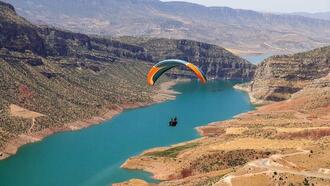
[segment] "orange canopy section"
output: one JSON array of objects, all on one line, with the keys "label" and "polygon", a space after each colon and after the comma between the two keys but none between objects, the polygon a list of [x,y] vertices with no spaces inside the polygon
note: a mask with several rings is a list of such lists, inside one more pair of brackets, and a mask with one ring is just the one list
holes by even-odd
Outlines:
[{"label": "orange canopy section", "polygon": [[154,85],[157,80],[162,74],[171,69],[177,66],[184,65],[194,73],[199,79],[202,83],[206,83],[207,80],[205,76],[201,70],[198,67],[191,63],[182,60],[172,59],[168,59],[170,60],[165,60],[158,63],[152,67],[147,75],[147,82],[150,86]]}]

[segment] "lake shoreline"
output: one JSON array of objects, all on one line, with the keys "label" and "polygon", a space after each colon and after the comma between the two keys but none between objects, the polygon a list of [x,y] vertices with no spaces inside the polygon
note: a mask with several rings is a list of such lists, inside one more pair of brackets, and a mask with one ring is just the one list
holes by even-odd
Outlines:
[{"label": "lake shoreline", "polygon": [[[328,146],[330,142],[330,135],[325,133],[319,138],[311,137],[313,134],[307,134],[306,131],[326,131],[330,120],[329,113],[329,86],[323,86],[310,86],[295,94],[288,100],[277,102],[269,103],[249,112],[244,112],[229,119],[212,123],[196,128],[199,133],[202,137],[189,141],[171,146],[149,149],[138,155],[130,158],[121,167],[133,170],[142,170],[152,174],[153,178],[158,180],[163,181],[164,185],[203,185],[207,183],[217,184],[221,185],[230,183],[235,177],[235,183],[243,183],[238,185],[243,185],[247,182],[242,176],[254,177],[254,179],[260,179],[259,175],[263,175],[267,177],[265,183],[276,183],[266,181],[275,177],[266,173],[269,172],[276,172],[282,167],[289,167],[281,172],[283,174],[290,175],[301,176],[301,172],[306,172],[306,168],[302,168],[296,165],[299,163],[305,167],[307,162],[312,162],[308,171],[315,171],[318,175],[323,169],[323,165],[316,163],[320,161],[327,162],[329,150]],[[115,186],[121,186],[126,185],[131,182],[137,182],[137,180],[131,180],[115,184]],[[274,162],[275,166],[264,166],[261,162],[267,161]],[[246,160],[236,164],[229,164],[233,161],[244,157]],[[322,82],[329,82],[329,77],[319,79],[315,84]],[[323,180],[323,176],[328,176],[327,173],[322,173],[318,178]],[[289,156],[296,156],[291,159],[281,159]],[[310,158],[314,154],[320,158]],[[218,162],[220,162],[218,167],[212,167]],[[315,106],[313,108],[307,107],[311,105],[312,102]],[[293,136],[301,133],[301,136]],[[317,100],[313,97],[320,97]],[[323,97],[319,95],[328,95]],[[304,152],[304,156],[300,155]],[[254,169],[257,167],[262,169]],[[315,151],[319,152],[317,155]]]},{"label": "lake shoreline", "polygon": [[[152,163],[152,160],[148,161],[148,157],[143,157],[146,154],[164,150],[176,147],[183,146],[193,143],[202,143],[209,134],[202,129],[204,129],[217,124],[222,121],[217,121],[196,127],[195,129],[199,135],[197,138],[191,140],[178,143],[167,146],[156,147],[149,149],[147,149],[135,156],[128,158],[120,167],[124,169],[131,170],[137,170],[147,172],[151,174],[153,179],[160,181],[164,181],[168,180],[168,174],[171,174],[167,171],[164,171],[164,167],[150,166],[150,167],[145,165],[145,161],[151,163]],[[232,87],[235,89],[246,93],[249,97],[250,102],[253,104],[257,104],[260,102],[252,96],[251,91],[249,91],[248,87],[242,86],[243,84],[237,84]],[[242,116],[249,114],[254,111],[246,111],[248,112],[243,112],[239,114],[225,120],[226,121],[230,121]],[[118,183],[112,184],[115,186],[119,186],[124,185],[132,182],[133,184],[137,181],[144,181],[137,179],[132,179],[125,182]],[[140,161],[139,159],[142,155],[142,159],[144,159]],[[245,85],[249,85],[250,81],[249,83]],[[173,166],[171,169],[176,166]],[[157,165],[157,163],[154,164]],[[175,171],[175,169],[172,170]],[[171,166],[167,167],[168,168]]]},{"label": "lake shoreline", "polygon": [[110,120],[115,116],[128,109],[134,109],[148,106],[166,101],[175,99],[177,94],[180,93],[170,89],[174,86],[179,82],[183,80],[173,80],[167,82],[161,83],[159,87],[152,96],[153,101],[149,102],[141,103],[141,102],[129,104],[116,105],[116,108],[111,110],[106,111],[105,113],[99,116],[95,116],[89,119],[68,123],[61,127],[55,128],[48,128],[38,132],[31,134],[22,134],[8,141],[2,151],[0,151],[0,161],[8,158],[13,155],[15,155],[20,147],[27,144],[32,143],[38,142],[51,135],[61,132],[74,131],[79,130],[100,124],[106,121]]},{"label": "lake shoreline", "polygon": [[269,102],[255,98],[252,93],[251,82],[246,82],[248,83],[238,84],[234,85],[233,88],[240,91],[246,92],[248,94],[250,102],[255,105],[259,105],[259,106],[271,103],[272,102]]}]

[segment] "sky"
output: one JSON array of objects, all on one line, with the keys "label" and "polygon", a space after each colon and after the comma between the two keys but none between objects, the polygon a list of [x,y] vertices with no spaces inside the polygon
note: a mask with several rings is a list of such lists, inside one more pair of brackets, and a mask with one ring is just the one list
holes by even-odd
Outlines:
[{"label": "sky", "polygon": [[[233,8],[247,9],[260,11],[273,12],[283,12],[287,13],[292,12],[308,12],[312,13],[319,12],[330,12],[330,0],[179,0],[184,1],[196,3],[201,4],[207,6],[225,6]],[[165,1],[173,1],[171,0],[162,0]]]}]

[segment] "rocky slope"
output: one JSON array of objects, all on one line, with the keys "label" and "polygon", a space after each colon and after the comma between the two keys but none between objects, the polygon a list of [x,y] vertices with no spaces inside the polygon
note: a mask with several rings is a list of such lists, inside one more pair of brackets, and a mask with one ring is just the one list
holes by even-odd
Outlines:
[{"label": "rocky slope", "polygon": [[330,71],[330,47],[324,47],[307,52],[290,55],[274,56],[267,59],[263,62],[257,66],[257,69],[253,81],[244,87],[251,93],[252,97],[256,99],[260,102],[265,101],[279,101],[289,99],[292,94],[299,91],[304,87],[315,79],[318,79],[327,75]]},{"label": "rocky slope", "polygon": [[89,1],[83,0],[72,0],[68,1],[64,0],[57,1],[47,0],[31,0],[27,1],[15,0],[5,0],[12,3],[17,7],[20,14],[39,24],[48,24],[78,32],[82,32],[90,34],[96,34],[121,36],[125,35],[136,36],[149,36],[182,39],[192,39],[215,44],[230,48],[254,52],[293,52],[311,49],[330,44],[330,21],[309,18],[301,16],[287,15],[279,15],[267,13],[260,13],[255,11],[234,9],[223,7],[207,7],[195,4],[183,2],[164,2],[157,0],[93,0]]},{"label": "rocky slope", "polygon": [[[0,159],[6,155],[1,153],[8,145],[12,147],[9,151],[13,154],[19,145],[36,140],[57,131],[81,128],[91,123],[99,122],[128,107],[145,105],[155,101],[154,97],[156,88],[146,87],[145,76],[152,64],[163,58],[178,57],[185,59],[197,60],[192,62],[201,64],[204,59],[206,64],[213,62],[223,64],[222,60],[231,65],[226,72],[216,74],[208,73],[208,77],[250,79],[254,71],[254,66],[224,50],[223,48],[208,44],[184,40],[155,40],[147,44],[133,43],[70,32],[44,26],[36,26],[16,14],[13,6],[0,1],[0,119]],[[166,53],[162,54],[163,47],[167,48],[167,44],[156,45],[161,42],[172,44]],[[82,123],[71,123],[79,120],[88,120]],[[236,68],[236,64],[240,64],[242,69]],[[15,110],[10,108],[19,108],[22,112]]]}]

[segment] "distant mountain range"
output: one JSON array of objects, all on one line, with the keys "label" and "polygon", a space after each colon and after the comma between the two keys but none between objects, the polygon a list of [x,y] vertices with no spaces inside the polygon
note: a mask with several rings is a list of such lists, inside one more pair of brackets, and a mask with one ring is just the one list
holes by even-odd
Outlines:
[{"label": "distant mountain range", "polygon": [[330,44],[330,21],[294,15],[280,15],[267,13],[263,13],[247,10],[234,9],[226,7],[206,7],[201,5],[183,2],[162,2],[158,0],[59,0],[55,1],[51,0],[5,0],[17,7],[19,14],[38,24],[47,24],[77,32],[81,32],[89,34],[95,34],[110,35],[116,37],[125,35],[134,36],[146,36],[170,38],[183,39],[191,39],[220,45],[230,49],[236,52],[258,52],[287,53],[305,50],[323,46]]},{"label": "distant mountain range", "polygon": [[315,13],[299,12],[295,12],[297,13],[293,13],[290,15],[295,15],[307,17],[311,18],[320,19],[326,20],[330,20],[330,12],[323,12]]}]

